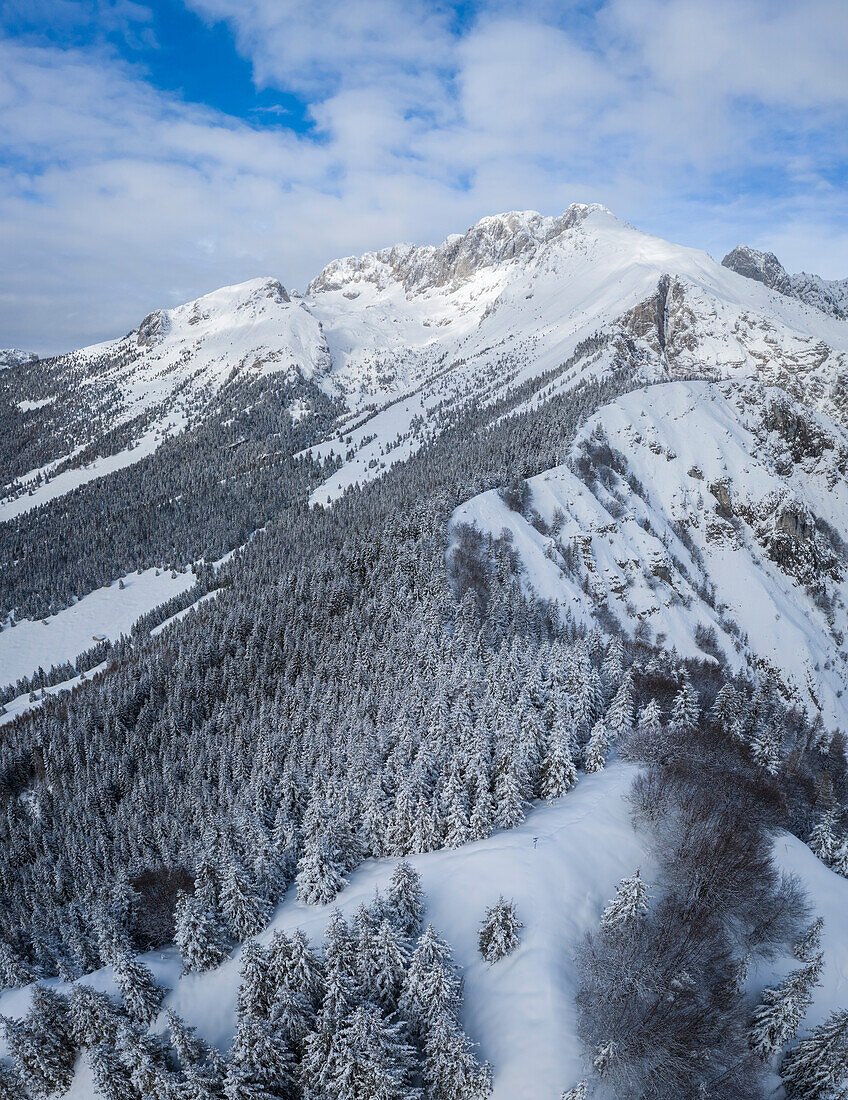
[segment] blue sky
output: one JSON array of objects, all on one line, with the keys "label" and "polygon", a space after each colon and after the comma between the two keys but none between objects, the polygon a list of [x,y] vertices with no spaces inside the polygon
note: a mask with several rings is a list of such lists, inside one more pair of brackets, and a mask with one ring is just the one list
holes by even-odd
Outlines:
[{"label": "blue sky", "polygon": [[557,213],[573,201],[599,201],[643,229],[721,254],[740,241],[774,249],[790,270],[815,270],[829,277],[848,276],[848,10],[845,0],[627,0],[433,3],[419,0],[80,0],[0,0],[0,323],[0,344],[50,352],[122,334],[152,308],[172,305],[220,285],[267,273],[301,288],[331,258],[403,240],[437,241],[488,213],[515,208]]}]

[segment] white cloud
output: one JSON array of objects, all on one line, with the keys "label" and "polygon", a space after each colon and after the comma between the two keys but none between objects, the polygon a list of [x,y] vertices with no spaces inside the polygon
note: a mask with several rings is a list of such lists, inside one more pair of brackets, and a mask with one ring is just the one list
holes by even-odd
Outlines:
[{"label": "white cloud", "polygon": [[840,0],[809,0],[804,6],[762,1],[611,0],[591,18],[562,5],[501,4],[458,33],[444,9],[420,2],[353,0],[345,5],[263,0],[190,0],[207,19],[227,19],[259,82],[306,95],[317,134],[300,136],[281,127],[260,128],[163,94],[107,53],[0,42],[0,141],[6,164],[0,175],[0,343],[51,350],[117,334],[135,325],[142,314],[224,284],[267,272],[301,287],[330,258],[403,239],[434,241],[495,210],[530,207],[558,213],[570,201],[601,201],[641,227],[721,253],[742,239],[784,250],[786,265],[848,275],[848,216],[839,182],[848,164],[848,79],[841,58],[848,49],[848,10]]}]

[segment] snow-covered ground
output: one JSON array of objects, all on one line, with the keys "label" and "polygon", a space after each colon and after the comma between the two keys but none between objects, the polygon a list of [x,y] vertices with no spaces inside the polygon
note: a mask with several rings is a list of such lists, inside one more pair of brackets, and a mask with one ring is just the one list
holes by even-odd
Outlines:
[{"label": "snow-covered ground", "polygon": [[74,660],[78,655],[104,639],[115,641],[123,634],[127,634],[137,619],[156,607],[192,587],[197,581],[192,572],[178,573],[172,578],[169,571],[152,568],[139,574],[133,573],[124,578],[124,589],[120,589],[117,582],[88,594],[75,604],[44,620],[20,620],[14,628],[7,628],[0,632],[0,684],[14,683],[20,677],[30,675],[40,667],[48,671],[51,665]]},{"label": "snow-covered ground", "polygon": [[[812,554],[815,519],[824,521],[848,544],[848,483],[838,469],[848,451],[848,434],[823,415],[810,415],[810,422],[825,441],[821,454],[793,462],[786,439],[769,427],[767,408],[771,400],[785,401],[783,394],[742,383],[679,382],[633,391],[602,409],[586,423],[570,453],[574,462],[599,429],[641,484],[639,491],[617,478],[614,495],[600,483],[587,484],[568,463],[531,478],[530,518],[511,510],[494,490],[479,496],[455,510],[453,521],[473,523],[496,537],[509,530],[524,567],[524,579],[539,595],[556,601],[587,625],[603,603],[632,634],[641,625],[686,656],[705,657],[702,631],[714,628],[718,647],[732,666],[763,657],[781,671],[805,707],[820,709],[828,726],[848,726],[848,701],[843,693],[848,672],[844,639],[848,634],[848,584],[843,561],[833,577],[821,576],[832,604],[829,608],[815,601],[803,582],[771,558],[767,547],[779,524],[803,523],[794,535],[801,555]],[[696,558],[678,536],[683,527],[700,556]],[[715,586],[715,600],[704,598],[704,582]],[[534,511],[546,524],[542,531],[532,521]],[[719,498],[733,510],[725,517]],[[816,701],[807,688],[810,680],[815,684]]]},{"label": "snow-covered ground", "polygon": [[[654,871],[642,837],[633,830],[626,796],[635,772],[631,767],[615,763],[604,772],[582,777],[577,787],[555,804],[534,806],[521,826],[467,846],[409,857],[421,875],[427,898],[426,918],[450,941],[465,978],[464,1026],[496,1071],[493,1100],[554,1100],[585,1073],[576,1028],[573,952],[587,930],[594,926],[621,878],[640,867],[649,882]],[[165,1001],[214,1044],[226,1049],[233,1034],[239,962],[238,953],[213,972],[181,976],[178,958],[173,949],[143,956],[161,981],[172,989]],[[332,906],[305,907],[290,893],[259,940],[268,943],[274,930],[302,928],[313,942],[319,942],[335,903],[348,915],[387,883],[397,861],[371,859],[359,867]],[[518,952],[493,966],[484,963],[477,950],[477,932],[486,908],[502,894],[514,900],[524,927]],[[28,990],[0,994],[0,1014],[23,1015],[29,1002]],[[66,1100],[91,1100],[93,1091],[84,1058]],[[83,979],[98,988],[115,991],[108,969]]]},{"label": "snow-covered ground", "polygon": [[[409,857],[421,875],[427,898],[426,918],[448,939],[465,978],[463,1026],[495,1068],[492,1100],[557,1100],[562,1091],[586,1076],[587,1070],[577,1032],[573,956],[586,931],[596,927],[602,910],[621,879],[639,867],[646,882],[653,883],[656,870],[647,837],[633,829],[627,797],[636,769],[615,761],[603,772],[582,776],[576,788],[554,804],[535,804],[520,827],[462,847]],[[774,855],[779,867],[800,877],[815,914],[824,917],[822,981],[806,1019],[807,1028],[821,1022],[831,1010],[848,1006],[848,945],[844,933],[844,915],[848,908],[848,884],[818,860],[806,845],[787,833],[778,836]],[[177,951],[171,948],[141,957],[170,991],[164,1001],[222,1050],[228,1047],[234,1028],[240,952],[214,971],[181,976]],[[385,888],[396,860],[367,860],[352,876],[348,885],[331,906],[304,906],[290,893],[258,940],[267,945],[275,929],[303,929],[313,943],[320,943],[331,911],[337,904],[347,916],[372,899],[375,887]],[[519,950],[493,966],[484,963],[477,949],[477,933],[484,911],[502,894],[513,901],[523,925]],[[787,953],[755,967],[749,985],[752,1001],[798,963]],[[66,1100],[92,1100],[94,1092],[87,1063],[83,1056]],[[23,1016],[29,1004],[29,988],[0,994],[0,1015]],[[108,968],[82,980],[113,995],[116,990]],[[153,1029],[165,1029],[163,1015]],[[0,1057],[6,1052],[0,1038]]]}]

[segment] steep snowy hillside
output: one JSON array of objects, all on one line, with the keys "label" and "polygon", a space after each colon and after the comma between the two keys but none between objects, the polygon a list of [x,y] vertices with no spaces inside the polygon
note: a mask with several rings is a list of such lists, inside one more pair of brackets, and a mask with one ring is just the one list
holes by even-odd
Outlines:
[{"label": "steep snowy hillside", "polygon": [[781,293],[798,299],[826,313],[843,320],[848,319],[848,278],[840,280],[826,280],[816,274],[800,273],[790,276],[774,254],[757,250],[740,244],[723,258],[722,265]]},{"label": "steep snowy hillside", "polygon": [[634,635],[672,646],[686,656],[720,655],[735,667],[765,660],[781,671],[796,698],[831,725],[848,726],[848,699],[844,696],[848,655],[848,433],[822,415],[806,410],[781,391],[752,383],[680,382],[649,387],[628,394],[591,417],[574,443],[567,463],[527,481],[527,494],[513,501],[514,511],[495,490],[471,501],[454,512],[454,522],[474,523],[496,536],[508,531],[523,562],[526,580],[540,596],[554,599],[589,625],[602,610]]}]

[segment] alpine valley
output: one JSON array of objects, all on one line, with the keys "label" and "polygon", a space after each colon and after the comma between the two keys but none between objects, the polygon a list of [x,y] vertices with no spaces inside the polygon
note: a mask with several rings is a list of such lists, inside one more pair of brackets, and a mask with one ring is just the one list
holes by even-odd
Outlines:
[{"label": "alpine valley", "polygon": [[848,329],[848,283],[787,273],[775,256],[740,245],[723,260],[643,234],[599,205],[572,205],[559,218],[519,211],[488,217],[435,247],[404,244],[329,263],[302,292],[266,276],[148,315],[126,336],[49,359],[0,350],[0,1044],[0,1097],[138,1100],[738,1100],[742,1097],[829,1100],[848,1085]]}]

